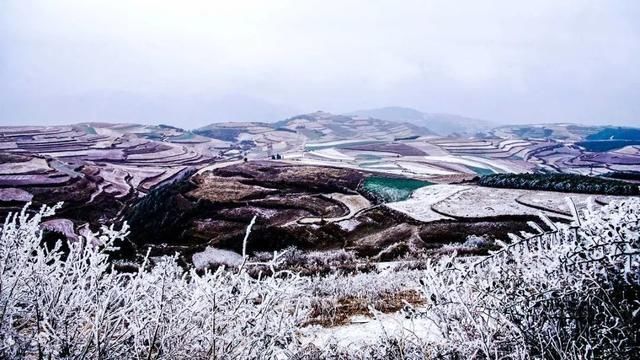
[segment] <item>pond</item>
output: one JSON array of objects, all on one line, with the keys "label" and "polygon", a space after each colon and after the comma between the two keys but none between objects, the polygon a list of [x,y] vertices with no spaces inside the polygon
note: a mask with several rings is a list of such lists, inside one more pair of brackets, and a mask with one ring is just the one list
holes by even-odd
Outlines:
[{"label": "pond", "polygon": [[416,189],[433,184],[431,182],[413,179],[374,176],[366,179],[363,185],[364,190],[376,197],[380,202],[394,202],[408,199]]},{"label": "pond", "polygon": [[478,175],[489,175],[497,173],[491,169],[487,168],[471,166],[469,165],[467,165],[465,166],[474,172]]}]

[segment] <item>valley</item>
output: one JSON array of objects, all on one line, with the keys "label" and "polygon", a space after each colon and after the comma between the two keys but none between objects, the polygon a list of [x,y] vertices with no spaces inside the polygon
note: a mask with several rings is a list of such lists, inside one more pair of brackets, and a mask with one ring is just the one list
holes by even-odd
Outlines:
[{"label": "valley", "polygon": [[[295,248],[310,251],[346,250],[371,261],[418,258],[450,249],[454,243],[470,253],[483,253],[489,248],[465,248],[462,244],[471,236],[481,236],[488,241],[531,230],[529,221],[544,227],[538,216],[540,212],[555,221],[570,221],[574,209],[605,205],[623,194],[614,193],[559,192],[537,189],[482,186],[492,174],[568,174],[578,183],[585,180],[579,176],[613,175],[631,180],[600,178],[606,184],[621,184],[637,195],[637,185],[633,179],[640,167],[640,147],[635,142],[635,131],[564,124],[495,127],[471,134],[439,135],[427,127],[354,115],[334,115],[320,111],[272,123],[219,123],[188,131],[174,126],[94,123],[43,127],[21,126],[0,128],[0,211],[3,216],[30,201],[37,205],[65,202],[57,214],[57,226],[48,226],[47,231],[72,239],[106,224],[128,221],[133,231],[118,256],[127,261],[137,261],[150,247],[152,256],[180,253],[183,263],[190,264],[194,255],[211,248],[240,252],[246,226],[255,216],[255,230],[247,245],[251,253]],[[595,150],[584,142],[612,142]],[[565,198],[570,197],[575,205],[569,205]]]}]

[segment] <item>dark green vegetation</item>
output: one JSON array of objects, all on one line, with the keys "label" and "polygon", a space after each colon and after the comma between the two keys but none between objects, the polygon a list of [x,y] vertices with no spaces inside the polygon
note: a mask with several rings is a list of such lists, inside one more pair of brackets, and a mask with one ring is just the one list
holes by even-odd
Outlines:
[{"label": "dark green vegetation", "polygon": [[297,131],[295,130],[284,127],[278,127],[274,129],[277,131],[283,131],[293,133],[297,133]]},{"label": "dark green vegetation", "polygon": [[201,129],[193,130],[194,133],[199,135],[221,140],[226,141],[236,141],[238,136],[242,131],[242,129],[230,128],[215,128],[211,129]]},{"label": "dark green vegetation", "polygon": [[632,145],[640,145],[640,140],[598,140],[594,141],[587,141],[577,142],[576,145],[582,147],[588,151],[595,152],[604,152],[621,148]]},{"label": "dark green vegetation", "polygon": [[627,180],[636,181],[640,181],[640,171],[614,171],[616,172],[612,172],[602,175],[602,177],[604,177],[614,179]]},{"label": "dark green vegetation", "polygon": [[171,129],[182,132],[185,132],[186,130],[181,128],[165,124],[159,124],[157,127],[164,130],[169,129]]},{"label": "dark green vegetation", "polygon": [[528,127],[524,127],[517,129],[515,129],[514,132],[523,138],[547,138],[553,134],[553,130],[548,128],[540,127],[526,126]]},{"label": "dark green vegetation", "polygon": [[331,218],[344,215],[349,209],[326,194],[338,192],[351,194],[364,179],[361,173],[349,169],[296,166],[266,162],[251,161],[216,169],[212,172],[181,179],[154,189],[130,208],[123,217],[132,226],[129,238],[141,251],[151,247],[153,256],[180,253],[185,263],[190,262],[190,255],[209,246],[242,252],[242,241],[247,225],[256,214],[255,232],[247,245],[250,251],[271,251],[293,246],[303,249],[315,249],[339,246],[344,243],[344,235],[337,225],[328,223],[319,228],[289,225],[301,218],[310,216]]},{"label": "dark green vegetation", "polygon": [[409,140],[414,140],[419,138],[421,136],[417,135],[412,135],[414,136],[400,137],[394,138],[394,141]]},{"label": "dark green vegetation", "polygon": [[363,185],[363,189],[373,197],[380,202],[389,202],[400,201],[408,199],[415,190],[422,187],[433,184],[429,182],[412,179],[401,178],[381,177],[374,176],[366,179]]},{"label": "dark green vegetation", "polygon": [[585,137],[585,141],[575,143],[589,151],[596,152],[604,152],[620,148],[631,145],[640,145],[640,129],[619,127],[617,128],[606,128]]},{"label": "dark green vegetation", "polygon": [[568,192],[597,194],[612,195],[640,195],[640,189],[637,185],[615,180],[606,179],[581,175],[569,174],[494,174],[490,175],[481,176],[478,181],[479,186],[506,188]]},{"label": "dark green vegetation", "polygon": [[154,189],[130,208],[125,216],[125,218],[132,227],[131,240],[137,244],[170,242],[171,239],[180,237],[181,233],[184,229],[185,218],[192,215],[194,208],[181,194],[194,188],[195,186],[187,180],[183,180]]},{"label": "dark green vegetation", "polygon": [[585,140],[635,140],[640,141],[640,129],[630,128],[625,128],[620,127],[616,128],[606,128],[596,133],[586,136]]}]

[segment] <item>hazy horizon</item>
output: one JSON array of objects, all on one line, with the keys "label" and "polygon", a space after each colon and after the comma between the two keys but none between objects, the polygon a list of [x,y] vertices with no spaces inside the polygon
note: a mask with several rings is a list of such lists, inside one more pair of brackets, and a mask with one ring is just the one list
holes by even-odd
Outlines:
[{"label": "hazy horizon", "polygon": [[172,1],[38,1],[11,0],[0,2],[0,125],[53,124],[98,121],[150,123],[165,123],[189,129],[219,121],[272,121],[320,110],[338,114],[389,106],[407,107],[430,113],[446,113],[492,121],[499,124],[560,122],[637,126],[640,109],[640,23],[640,3],[633,1],[556,1],[516,2],[503,0],[487,2],[403,1],[278,1],[274,2]]}]

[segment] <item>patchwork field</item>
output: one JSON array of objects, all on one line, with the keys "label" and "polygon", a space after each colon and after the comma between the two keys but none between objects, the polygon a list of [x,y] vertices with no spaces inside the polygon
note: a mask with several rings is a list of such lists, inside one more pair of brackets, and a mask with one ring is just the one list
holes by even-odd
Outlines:
[{"label": "patchwork field", "polygon": [[[558,173],[593,175],[608,174],[630,182],[640,165],[640,147],[634,144],[633,131],[561,124],[502,127],[472,137],[438,136],[418,126],[375,119],[318,112],[271,123],[220,123],[192,130],[163,125],[89,123],[63,126],[38,127],[26,126],[0,128],[0,212],[5,213],[31,201],[38,205],[65,201],[56,223],[47,229],[73,238],[88,228],[95,229],[104,224],[126,220],[134,225],[130,245],[121,252],[125,258],[137,257],[143,248],[151,247],[154,254],[182,253],[184,262],[191,262],[189,255],[197,251],[238,250],[246,226],[254,216],[260,236],[249,244],[251,251],[273,250],[293,246],[311,251],[349,249],[361,256],[381,261],[435,251],[448,243],[463,243],[470,234],[501,238],[508,232],[526,231],[540,213],[563,222],[572,214],[565,197],[571,197],[578,209],[584,208],[591,197],[597,207],[612,200],[611,196],[481,187],[476,178],[493,174]],[[583,142],[604,142],[596,151]]]}]

